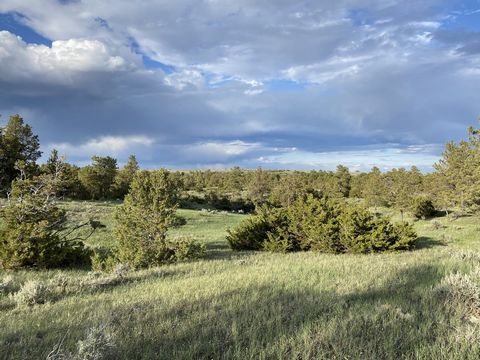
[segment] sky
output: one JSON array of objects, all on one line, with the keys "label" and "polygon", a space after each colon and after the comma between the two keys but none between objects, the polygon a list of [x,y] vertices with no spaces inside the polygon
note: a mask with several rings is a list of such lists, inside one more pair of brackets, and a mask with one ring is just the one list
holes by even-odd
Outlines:
[{"label": "sky", "polygon": [[232,167],[286,169],[334,169],[338,163],[360,172],[377,166],[384,170],[415,165],[426,172],[438,160],[447,141],[465,139],[467,126],[476,125],[480,112],[480,0],[174,0],[0,0],[0,123],[5,123],[10,114],[20,113],[39,136],[45,156],[54,147],[67,156],[69,162],[83,165],[89,163],[91,155],[114,156],[122,165],[130,154],[135,154],[142,166],[148,168],[165,167],[175,169],[222,169]]}]

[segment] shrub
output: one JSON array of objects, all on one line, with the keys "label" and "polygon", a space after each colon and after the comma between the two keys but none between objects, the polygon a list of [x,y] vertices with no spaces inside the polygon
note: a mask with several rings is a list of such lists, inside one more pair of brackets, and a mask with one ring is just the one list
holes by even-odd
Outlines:
[{"label": "shrub", "polygon": [[412,226],[406,223],[393,224],[388,220],[384,218],[375,218],[368,210],[357,207],[346,207],[340,217],[340,241],[343,252],[362,253],[379,252],[391,250],[405,250],[410,249],[417,238],[416,234]]},{"label": "shrub", "polygon": [[244,220],[234,229],[229,229],[227,232],[228,234],[226,238],[233,250],[259,250],[263,248],[264,243],[268,238],[268,233],[274,233],[279,228],[288,226],[286,210],[264,207],[259,209],[258,213]]},{"label": "shrub", "polygon": [[340,243],[340,230],[339,217],[343,210],[343,204],[341,201],[325,198],[320,198],[313,195],[309,195],[305,198],[300,198],[289,208],[288,213],[289,231],[299,244],[299,248],[303,250],[311,250],[334,253],[343,252],[344,249]]},{"label": "shrub", "polygon": [[413,199],[412,208],[412,212],[413,216],[417,219],[424,219],[435,216],[436,212],[436,210],[433,204],[432,200],[427,197],[417,197]]},{"label": "shrub", "polygon": [[59,273],[54,276],[49,282],[49,286],[51,287],[52,291],[58,294],[64,294],[67,292],[67,288],[71,285],[72,281],[72,279],[66,275],[62,273]]},{"label": "shrub", "polygon": [[175,215],[176,205],[176,192],[175,183],[168,172],[164,170],[152,172],[145,171],[136,173],[129,192],[125,198],[123,205],[118,208],[115,214],[115,232],[117,240],[117,244],[114,255],[116,260],[121,263],[127,264],[133,268],[156,266],[170,262],[199,256],[204,252],[204,247],[194,241],[184,239],[177,241],[168,240],[166,236],[168,228],[172,223]]},{"label": "shrub", "polygon": [[116,264],[117,264],[117,260],[115,259],[114,254],[110,249],[101,248],[94,249],[90,260],[91,262],[91,267],[93,271],[102,271],[100,272],[108,271],[106,272],[113,270]]},{"label": "shrub", "polygon": [[294,240],[293,242],[291,236],[286,229],[282,228],[278,228],[273,232],[267,232],[267,240],[263,243],[262,248],[263,250],[271,252],[275,252],[286,253],[294,249]]},{"label": "shrub", "polygon": [[255,206],[251,200],[245,199],[240,198],[227,195],[218,194],[210,191],[206,194],[205,201],[208,205],[218,210],[229,211],[237,211],[241,210],[245,213],[251,213],[255,208]]},{"label": "shrub", "polygon": [[204,243],[200,243],[193,239],[183,238],[176,238],[168,241],[168,247],[172,250],[174,258],[173,260],[178,261],[198,258],[204,255],[206,250],[206,247]]},{"label": "shrub", "polygon": [[13,182],[10,197],[6,206],[1,209],[3,225],[0,229],[0,268],[15,269],[26,267],[37,267],[41,268],[62,267],[77,265],[83,265],[88,262],[89,255],[84,246],[82,239],[75,230],[89,226],[92,230],[90,236],[101,223],[91,220],[83,224],[71,224],[64,209],[58,207],[56,201],[56,193],[60,190],[61,182],[57,175],[44,175],[31,180],[17,180]]},{"label": "shrub", "polygon": [[458,251],[453,251],[450,253],[452,257],[453,258],[458,259],[463,261],[467,261],[476,264],[480,263],[480,252],[476,251],[468,250],[456,250]]},{"label": "shrub", "polygon": [[86,338],[77,342],[77,352],[74,358],[80,360],[100,360],[110,358],[113,354],[115,346],[114,335],[109,330],[107,326],[103,324],[90,328],[87,332]]},{"label": "shrub", "polygon": [[71,352],[64,349],[63,344],[64,339],[55,345],[52,351],[46,357],[47,360],[99,360],[115,358],[115,337],[112,331],[108,329],[107,325],[104,324],[100,324],[89,329],[86,333],[86,338],[77,342],[77,348],[75,352]]},{"label": "shrub", "polygon": [[114,275],[121,278],[124,278],[131,270],[130,266],[128,264],[124,264],[118,263],[120,264],[116,264],[113,270]]},{"label": "shrub", "polygon": [[441,223],[437,221],[433,221],[431,225],[431,229],[434,230],[440,230],[445,228],[446,226]]},{"label": "shrub", "polygon": [[463,306],[467,313],[467,314],[475,316],[480,316],[480,268],[477,268],[470,273],[466,274],[457,273],[451,274],[444,278],[438,289],[436,289],[446,294],[446,299],[448,304],[459,304]]},{"label": "shrub", "polygon": [[241,222],[238,227],[228,232],[227,239],[233,249],[238,250],[261,250],[285,252],[289,251],[310,250],[333,253],[363,253],[410,249],[417,238],[412,226],[406,223],[392,224],[388,219],[375,217],[366,208],[350,205],[339,199],[319,198],[309,194],[307,197],[298,199],[286,209],[282,208],[262,208],[259,213]]},{"label": "shrub", "polygon": [[171,226],[177,228],[186,225],[187,221],[186,218],[185,218],[181,216],[176,215],[172,217],[170,225]]},{"label": "shrub", "polygon": [[32,306],[38,304],[42,304],[46,303],[49,299],[51,292],[48,286],[39,281],[29,280],[21,286],[20,290],[12,295],[12,298],[18,306]]}]

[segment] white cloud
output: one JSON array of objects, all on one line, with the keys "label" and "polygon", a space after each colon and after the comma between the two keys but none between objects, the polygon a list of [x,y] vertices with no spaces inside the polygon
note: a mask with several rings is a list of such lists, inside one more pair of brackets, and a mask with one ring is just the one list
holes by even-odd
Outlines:
[{"label": "white cloud", "polygon": [[102,72],[125,71],[136,69],[139,60],[134,54],[128,54],[128,57],[121,56],[117,50],[109,48],[105,43],[98,40],[80,39],[60,40],[52,42],[52,47],[34,44],[27,44],[19,37],[7,31],[0,31],[0,74],[0,78],[14,80],[20,78],[33,80],[38,77],[52,81],[69,82],[69,74],[89,72]]},{"label": "white cloud", "polygon": [[185,70],[178,71],[166,76],[164,80],[166,84],[175,88],[179,90],[182,90],[192,85],[195,88],[200,88],[204,83],[204,79],[200,71],[192,69],[183,69]]},{"label": "white cloud", "polygon": [[53,143],[48,145],[46,149],[57,149],[61,154],[65,154],[68,157],[89,157],[93,155],[105,155],[116,156],[134,153],[139,149],[144,148],[149,148],[155,143],[155,139],[142,135],[138,135],[136,136],[104,136],[92,139],[80,144],[62,143]]},{"label": "white cloud", "polygon": [[261,148],[261,143],[251,143],[238,140],[225,142],[217,141],[200,142],[195,144],[185,146],[182,152],[188,157],[200,159],[203,157],[210,160],[215,159],[214,161],[220,159],[224,159],[241,156]]},{"label": "white cloud", "polygon": [[[333,170],[338,164],[342,164],[353,170],[367,171],[373,167],[376,166],[384,170],[401,167],[407,168],[412,166],[416,166],[425,170],[431,170],[433,164],[439,160],[438,145],[418,145],[404,148],[394,147],[383,147],[380,149],[365,149],[338,151],[323,152],[295,151],[287,152],[277,155],[261,156],[258,161],[271,167],[284,168],[295,168],[299,169],[312,168]],[[431,151],[436,149],[437,153]]]}]

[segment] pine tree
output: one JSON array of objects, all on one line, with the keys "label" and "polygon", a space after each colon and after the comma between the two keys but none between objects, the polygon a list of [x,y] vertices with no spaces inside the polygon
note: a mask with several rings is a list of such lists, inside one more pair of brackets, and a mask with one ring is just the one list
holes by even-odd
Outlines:
[{"label": "pine tree", "polygon": [[335,175],[337,182],[337,191],[344,197],[349,197],[350,192],[351,188],[351,175],[348,168],[342,165],[338,165],[336,169]]},{"label": "pine tree", "polygon": [[451,198],[455,200],[455,203],[463,209],[479,210],[480,201],[480,132],[471,127],[469,130],[469,136],[468,141],[461,141],[457,144],[453,142],[447,143],[441,160],[434,166],[443,182],[442,188],[448,193]]},{"label": "pine tree", "polygon": [[92,199],[104,199],[109,197],[112,193],[113,185],[117,171],[117,160],[109,156],[105,157],[93,156],[92,158],[93,164],[82,168],[79,174],[79,178],[82,184],[90,195]]},{"label": "pine tree", "polygon": [[0,127],[0,191],[4,194],[11,186],[12,181],[19,176],[19,170],[21,169],[26,177],[30,177],[36,175],[37,169],[36,161],[41,155],[40,146],[38,136],[33,134],[31,126],[25,123],[22,117],[17,114],[10,117],[6,127]]},{"label": "pine tree", "polygon": [[385,182],[382,174],[378,167],[373,167],[370,173],[368,173],[367,178],[365,182],[365,186],[362,192],[362,195],[366,202],[369,206],[373,206],[375,209],[379,206],[383,206],[387,204],[386,195],[386,191]]},{"label": "pine tree", "polygon": [[271,191],[271,182],[269,174],[261,168],[259,167],[253,174],[247,188],[248,188],[248,195],[251,200],[257,205],[261,205],[267,202],[269,195]]},{"label": "pine tree", "polygon": [[140,169],[135,155],[130,155],[127,162],[124,167],[117,172],[114,183],[114,191],[116,196],[123,198],[128,192],[130,185],[132,182],[137,171]]}]

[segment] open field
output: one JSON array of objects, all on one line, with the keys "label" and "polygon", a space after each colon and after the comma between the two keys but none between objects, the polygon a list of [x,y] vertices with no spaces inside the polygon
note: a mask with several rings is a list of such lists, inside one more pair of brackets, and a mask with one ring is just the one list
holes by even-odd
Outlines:
[{"label": "open field", "polygon": [[[277,254],[250,252],[231,252],[225,240],[225,230],[241,221],[244,215],[180,210],[179,215],[187,219],[187,225],[171,230],[171,236],[192,236],[207,243],[207,253],[205,259],[136,272],[130,272],[125,275],[97,274],[82,270],[0,273],[0,278],[11,275],[16,286],[32,278],[63,287],[48,303],[31,307],[17,307],[7,295],[0,295],[0,357],[6,359],[43,359],[59,342],[66,350],[74,350],[77,341],[84,339],[87,329],[103,323],[115,338],[114,357],[120,359],[349,359],[447,358],[476,359],[480,358],[479,326],[463,315],[463,307],[458,304],[448,304],[438,287],[444,277],[453,272],[469,272],[479,264],[480,257],[461,258],[463,253],[476,254],[480,249],[480,225],[478,217],[466,217],[453,220],[445,218],[417,222],[415,226],[420,237],[419,249],[410,252],[369,255],[333,255],[310,253]],[[115,203],[89,203],[73,202],[65,204],[71,211],[82,215],[87,210],[95,213],[108,226],[88,240],[95,246],[112,246],[111,215]]]}]

